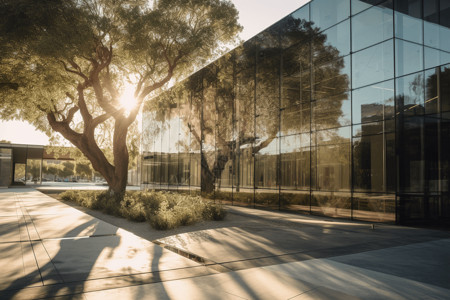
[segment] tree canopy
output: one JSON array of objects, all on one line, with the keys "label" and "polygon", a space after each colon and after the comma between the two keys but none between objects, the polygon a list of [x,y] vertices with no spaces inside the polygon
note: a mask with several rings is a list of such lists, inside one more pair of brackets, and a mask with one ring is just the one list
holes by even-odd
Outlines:
[{"label": "tree canopy", "polygon": [[[203,63],[213,55],[221,45],[234,40],[240,28],[237,22],[237,11],[229,0],[70,0],[66,1],[50,0],[0,0],[0,116],[4,119],[16,119],[27,120],[41,130],[47,132],[58,132],[80,150],[91,161],[93,168],[104,176],[112,191],[122,194],[125,189],[129,155],[126,143],[128,131],[138,115],[142,103],[171,81],[191,71],[194,66]],[[101,148],[102,130],[108,129],[111,139],[112,158],[108,159]],[[131,95],[126,100],[122,97],[130,83],[134,85]]]}]

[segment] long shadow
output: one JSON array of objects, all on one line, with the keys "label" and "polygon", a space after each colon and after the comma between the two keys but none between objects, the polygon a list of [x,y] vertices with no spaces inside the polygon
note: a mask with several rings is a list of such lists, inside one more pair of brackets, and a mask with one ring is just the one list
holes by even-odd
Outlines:
[{"label": "long shadow", "polygon": [[[83,247],[90,238],[83,239],[71,238],[75,237],[89,227],[97,225],[99,221],[94,219],[78,226],[65,234],[65,238],[61,239],[58,252],[53,257],[49,257],[49,261],[31,272],[13,281],[4,291],[0,292],[0,299],[6,299],[13,298],[24,291],[26,294],[31,280],[41,281],[44,286],[39,288],[39,298],[52,298],[61,295],[72,295],[82,293],[86,282],[96,262],[100,255],[105,249],[111,251],[119,245],[120,241],[120,236],[113,235],[109,238],[96,243],[89,243],[89,248]],[[45,243],[50,241],[44,240],[38,241],[32,241],[31,244],[35,255],[37,247],[41,246],[47,251],[45,255],[49,255]],[[92,236],[94,236],[98,228],[97,226]],[[44,259],[39,257],[37,263]]]}]

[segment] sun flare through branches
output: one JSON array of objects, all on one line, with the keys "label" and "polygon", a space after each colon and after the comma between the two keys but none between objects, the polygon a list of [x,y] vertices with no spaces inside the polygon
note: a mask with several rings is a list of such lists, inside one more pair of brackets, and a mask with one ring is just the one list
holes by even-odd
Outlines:
[{"label": "sun flare through branches", "polygon": [[135,107],[137,103],[136,99],[134,96],[134,89],[133,85],[129,84],[125,84],[124,90],[123,91],[119,99],[119,104],[121,109],[122,107],[125,111],[125,114],[128,115]]}]

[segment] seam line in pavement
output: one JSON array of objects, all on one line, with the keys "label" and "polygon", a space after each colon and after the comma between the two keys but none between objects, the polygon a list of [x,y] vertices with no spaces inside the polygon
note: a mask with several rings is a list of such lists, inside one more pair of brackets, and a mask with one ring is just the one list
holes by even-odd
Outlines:
[{"label": "seam line in pavement", "polygon": [[20,209],[21,217],[24,221],[26,230],[27,231],[28,241],[30,244],[36,264],[37,268],[37,270],[39,273],[41,284],[44,285],[44,281],[43,278],[36,255],[33,245],[33,244],[31,241],[30,233],[28,227],[28,222],[25,217],[24,213],[22,209],[21,201],[15,192],[16,205],[17,204],[18,204]]},{"label": "seam line in pavement", "polygon": [[[18,201],[23,218],[24,216],[25,223],[27,228],[29,241],[36,261],[37,268],[39,272],[43,286],[45,286],[44,276],[42,275],[41,268],[39,261],[36,256],[35,245],[34,247],[33,242],[40,242],[42,247],[44,250],[49,260],[49,262],[52,266],[58,277],[61,282],[64,282],[64,280],[58,269],[56,267],[51,256],[49,254],[38,231],[32,218],[25,206],[22,205],[22,200],[16,195],[16,197]],[[31,239],[28,227],[29,222],[30,223],[31,223],[38,238],[39,239]]]},{"label": "seam line in pavement", "polygon": [[83,239],[100,237],[117,236],[117,234],[100,234],[100,235],[80,236],[69,237],[55,238],[45,238],[33,239],[29,238],[28,240],[24,241],[20,240],[10,241],[5,241],[7,242],[0,241],[0,244],[17,243],[17,242],[21,243],[28,242],[38,242],[49,241],[68,240],[72,240]]},{"label": "seam line in pavement", "polygon": [[160,241],[156,240],[155,240],[151,242],[161,247],[171,251],[179,255],[184,257],[201,264],[206,267],[211,268],[221,273],[224,273],[233,271],[233,270],[229,268],[222,265],[222,263],[218,263],[209,259],[203,257],[187,251],[178,248],[173,246],[168,245]]}]

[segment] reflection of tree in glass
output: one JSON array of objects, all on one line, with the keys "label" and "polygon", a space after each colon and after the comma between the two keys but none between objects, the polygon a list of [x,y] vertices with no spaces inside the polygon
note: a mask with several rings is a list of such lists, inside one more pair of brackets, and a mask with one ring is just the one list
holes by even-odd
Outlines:
[{"label": "reflection of tree in glass", "polygon": [[[345,63],[335,48],[325,44],[327,37],[310,23],[289,16],[274,27],[268,29],[251,40],[189,78],[186,82],[175,87],[160,97],[159,103],[171,103],[181,99],[189,99],[190,105],[180,105],[179,113],[183,123],[182,128],[188,132],[181,132],[181,136],[190,133],[191,139],[191,151],[193,143],[201,147],[202,191],[209,193],[214,190],[214,183],[220,184],[224,169],[240,167],[237,163],[240,155],[247,151],[253,156],[269,146],[280,133],[280,86],[281,88],[281,109],[292,108],[294,113],[282,114],[281,134],[285,135],[291,132],[310,132],[311,68],[311,54],[317,67],[314,71],[314,89],[316,129],[337,127],[342,113],[342,101],[347,98],[349,78],[341,73]],[[188,147],[180,140],[180,152]],[[280,64],[282,72],[282,80],[280,85],[279,75]],[[235,185],[239,186],[239,176],[237,176]],[[231,170],[236,175],[240,170]],[[230,166],[231,161],[236,162]]]},{"label": "reflection of tree in glass", "polygon": [[27,164],[27,174],[29,179],[34,181],[39,180],[40,176],[40,171],[41,169],[39,160],[29,160]]}]

